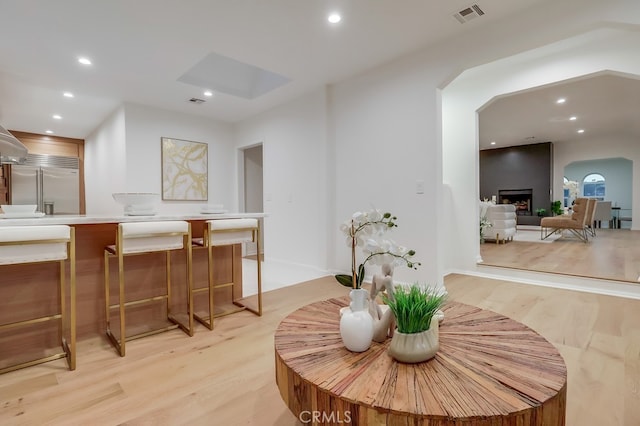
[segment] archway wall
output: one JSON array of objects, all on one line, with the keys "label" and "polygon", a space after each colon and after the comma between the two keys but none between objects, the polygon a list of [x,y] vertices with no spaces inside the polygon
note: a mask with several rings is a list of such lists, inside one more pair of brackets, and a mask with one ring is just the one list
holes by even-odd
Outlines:
[{"label": "archway wall", "polygon": [[[442,91],[443,139],[443,182],[450,197],[446,201],[452,213],[445,215],[444,234],[453,237],[442,241],[447,251],[444,267],[445,271],[475,270],[479,259],[478,228],[479,207],[478,158],[478,126],[477,111],[494,97],[599,72],[610,71],[640,76],[640,58],[637,54],[637,47],[640,43],[639,26],[604,24],[583,33],[537,49],[522,53],[464,71]],[[640,185],[635,185],[633,191],[633,225],[636,230],[640,222]],[[554,169],[554,190],[561,190],[562,170]],[[637,181],[638,163],[633,156],[622,155],[634,161],[633,175]]]},{"label": "archway wall", "polygon": [[[583,140],[568,141],[557,145],[554,150],[554,189],[555,199],[562,199],[562,181],[567,166],[577,162],[592,162],[600,159],[602,164],[607,165],[603,170],[591,170],[596,173],[603,173],[605,178],[612,177],[614,182],[623,181],[614,191],[610,186],[611,182],[607,178],[607,190],[604,199],[623,209],[631,209],[632,215],[631,227],[635,230],[640,230],[640,206],[638,202],[640,195],[640,183],[637,179],[640,174],[640,140],[626,135],[611,135],[605,138],[587,138]],[[627,167],[617,167],[615,160],[619,160],[631,162],[631,171],[629,174]],[[584,178],[584,176],[569,177],[574,180]],[[620,216],[628,216],[629,211],[625,210]]]}]

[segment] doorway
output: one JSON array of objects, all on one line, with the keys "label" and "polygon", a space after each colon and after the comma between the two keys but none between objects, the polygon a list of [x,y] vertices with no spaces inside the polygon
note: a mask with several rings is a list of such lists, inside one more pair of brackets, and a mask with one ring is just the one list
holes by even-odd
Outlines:
[{"label": "doorway", "polygon": [[[263,197],[263,146],[262,143],[241,149],[242,169],[242,193],[240,198],[242,201],[242,211],[251,213],[260,212],[264,212]],[[245,256],[252,258],[257,256],[256,243],[247,243],[245,247]],[[261,255],[264,259],[264,218],[259,218],[260,226],[260,239]]]}]

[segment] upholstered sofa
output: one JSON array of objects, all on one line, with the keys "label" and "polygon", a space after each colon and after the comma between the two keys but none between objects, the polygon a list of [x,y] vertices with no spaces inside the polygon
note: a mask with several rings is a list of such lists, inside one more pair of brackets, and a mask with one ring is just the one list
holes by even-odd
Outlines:
[{"label": "upholstered sofa", "polygon": [[504,243],[512,240],[516,232],[516,226],[517,222],[515,205],[510,204],[491,204],[487,206],[486,212],[486,216],[489,222],[493,225],[485,231],[485,240],[494,240],[498,243]]}]

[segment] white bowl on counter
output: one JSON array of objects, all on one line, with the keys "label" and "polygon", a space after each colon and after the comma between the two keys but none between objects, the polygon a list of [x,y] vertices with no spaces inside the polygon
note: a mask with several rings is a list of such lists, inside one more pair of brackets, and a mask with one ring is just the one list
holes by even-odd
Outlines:
[{"label": "white bowl on counter", "polygon": [[37,205],[0,205],[0,207],[5,214],[13,215],[22,214],[27,214],[27,215],[36,213]]},{"label": "white bowl on counter", "polygon": [[224,204],[209,204],[202,207],[200,213],[203,214],[218,214],[225,213],[228,211],[224,209]]},{"label": "white bowl on counter", "polygon": [[124,214],[131,216],[144,216],[157,214],[157,209],[160,202],[160,194],[156,193],[113,193],[112,195],[115,201],[122,205],[124,208]]}]

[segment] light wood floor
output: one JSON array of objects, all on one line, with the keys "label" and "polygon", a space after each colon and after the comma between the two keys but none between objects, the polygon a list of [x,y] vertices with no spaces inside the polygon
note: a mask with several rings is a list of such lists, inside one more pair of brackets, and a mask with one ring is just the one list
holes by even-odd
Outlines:
[{"label": "light wood floor", "polygon": [[[485,265],[580,276],[623,281],[639,282],[640,276],[640,231],[634,231],[622,229],[598,229],[596,237],[589,239],[589,243],[584,243],[576,237],[562,238],[550,243],[513,241],[505,244],[497,244],[490,242],[480,245],[481,256]],[[539,239],[540,231],[524,231],[518,230],[517,232],[534,233]]]},{"label": "light wood floor", "polygon": [[[273,335],[278,323],[296,308],[314,301],[347,294],[347,289],[336,283],[331,276],[266,293],[264,298],[265,314],[259,318],[245,312],[218,319],[214,332],[199,326],[191,339],[177,330],[127,343],[127,356],[121,359],[103,339],[81,342],[78,351],[78,369],[72,372],[67,370],[64,361],[60,360],[5,374],[0,376],[0,424],[5,425],[266,425],[284,426],[300,424],[283,403],[278,393],[274,377]],[[509,316],[529,326],[544,336],[559,349],[568,367],[567,426],[640,426],[640,301],[507,282],[453,274],[444,281],[452,300],[478,306]]]}]

